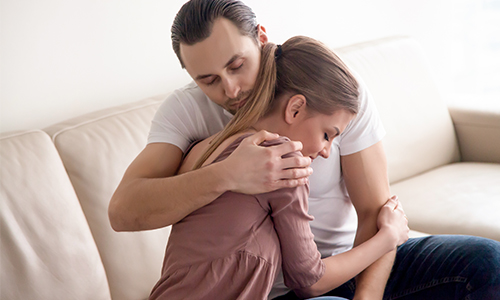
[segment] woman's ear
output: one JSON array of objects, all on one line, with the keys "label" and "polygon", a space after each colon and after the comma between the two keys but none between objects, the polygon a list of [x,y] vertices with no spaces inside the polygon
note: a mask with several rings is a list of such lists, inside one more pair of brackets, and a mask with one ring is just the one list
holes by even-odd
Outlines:
[{"label": "woman's ear", "polygon": [[291,96],[287,103],[285,110],[285,122],[288,124],[292,124],[301,119],[305,117],[306,113],[306,99],[303,95],[297,94],[292,96]]},{"label": "woman's ear", "polygon": [[261,46],[262,46],[268,42],[268,38],[265,27],[261,26],[263,25],[258,24],[257,26],[258,36],[258,41],[259,41]]}]

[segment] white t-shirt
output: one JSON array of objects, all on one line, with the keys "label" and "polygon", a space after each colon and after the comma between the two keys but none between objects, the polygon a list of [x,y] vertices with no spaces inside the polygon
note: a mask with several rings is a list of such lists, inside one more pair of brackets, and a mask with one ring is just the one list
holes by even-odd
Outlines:
[{"label": "white t-shirt", "polygon": [[[314,172],[309,178],[310,184],[309,213],[315,217],[310,224],[317,246],[323,258],[349,250],[353,245],[357,224],[357,217],[353,206],[350,200],[342,177],[340,165],[340,156],[356,153],[373,145],[381,140],[386,135],[374,103],[362,80],[356,75],[359,84],[360,102],[358,114],[349,124],[341,135],[333,140],[330,155],[328,159],[320,157],[314,160],[311,166]],[[193,141],[206,138],[222,130],[224,125],[229,121],[232,115],[209,99],[193,81],[184,87],[173,92],[162,104],[154,117],[148,139],[148,143],[169,143],[177,146],[184,152]],[[279,277],[270,295],[271,299],[288,291]]]}]

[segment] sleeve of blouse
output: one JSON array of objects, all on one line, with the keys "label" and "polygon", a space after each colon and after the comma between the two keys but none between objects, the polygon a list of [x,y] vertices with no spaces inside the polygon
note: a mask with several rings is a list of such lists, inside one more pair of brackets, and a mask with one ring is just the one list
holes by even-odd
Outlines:
[{"label": "sleeve of blouse", "polygon": [[308,214],[308,200],[309,190],[308,186],[300,186],[302,187],[282,189],[270,193],[264,194],[271,208],[271,216],[275,226],[276,231],[280,241],[282,256],[282,266],[285,285],[294,290],[311,286],[319,280],[323,275],[325,271],[325,266],[321,259],[321,256],[314,241],[314,237],[311,231],[309,222],[314,218]]}]

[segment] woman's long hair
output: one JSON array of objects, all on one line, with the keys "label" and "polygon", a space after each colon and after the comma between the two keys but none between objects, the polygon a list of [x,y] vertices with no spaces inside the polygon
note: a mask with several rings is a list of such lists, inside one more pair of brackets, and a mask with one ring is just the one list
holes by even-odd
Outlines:
[{"label": "woman's long hair", "polygon": [[281,95],[303,94],[307,100],[306,105],[310,112],[317,112],[328,115],[338,110],[343,109],[355,114],[358,112],[358,83],[347,67],[334,52],[322,43],[312,38],[301,36],[297,36],[287,40],[281,47],[271,43],[264,44],[261,53],[261,63],[255,85],[245,105],[237,111],[235,115],[225,127],[211,142],[209,147],[196,163],[194,169],[199,169],[212,153],[228,138],[251,127],[261,118],[277,107],[277,103]]}]

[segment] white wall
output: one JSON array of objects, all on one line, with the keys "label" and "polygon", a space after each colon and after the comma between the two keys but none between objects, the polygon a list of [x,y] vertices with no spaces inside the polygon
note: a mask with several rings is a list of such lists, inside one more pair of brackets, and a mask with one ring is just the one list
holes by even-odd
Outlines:
[{"label": "white wall", "polygon": [[[0,132],[27,129],[42,128],[52,124],[84,113],[170,91],[188,82],[189,77],[180,67],[170,45],[170,27],[174,16],[185,0],[0,0],[0,106]],[[281,43],[291,36],[300,34],[315,37],[334,47],[392,35],[412,35],[421,42],[433,65],[441,87],[446,90],[453,86],[451,72],[458,70],[453,55],[454,39],[463,29],[462,21],[464,12],[472,5],[486,0],[370,0],[246,0],[256,13],[261,24],[265,25],[271,41]]]}]

